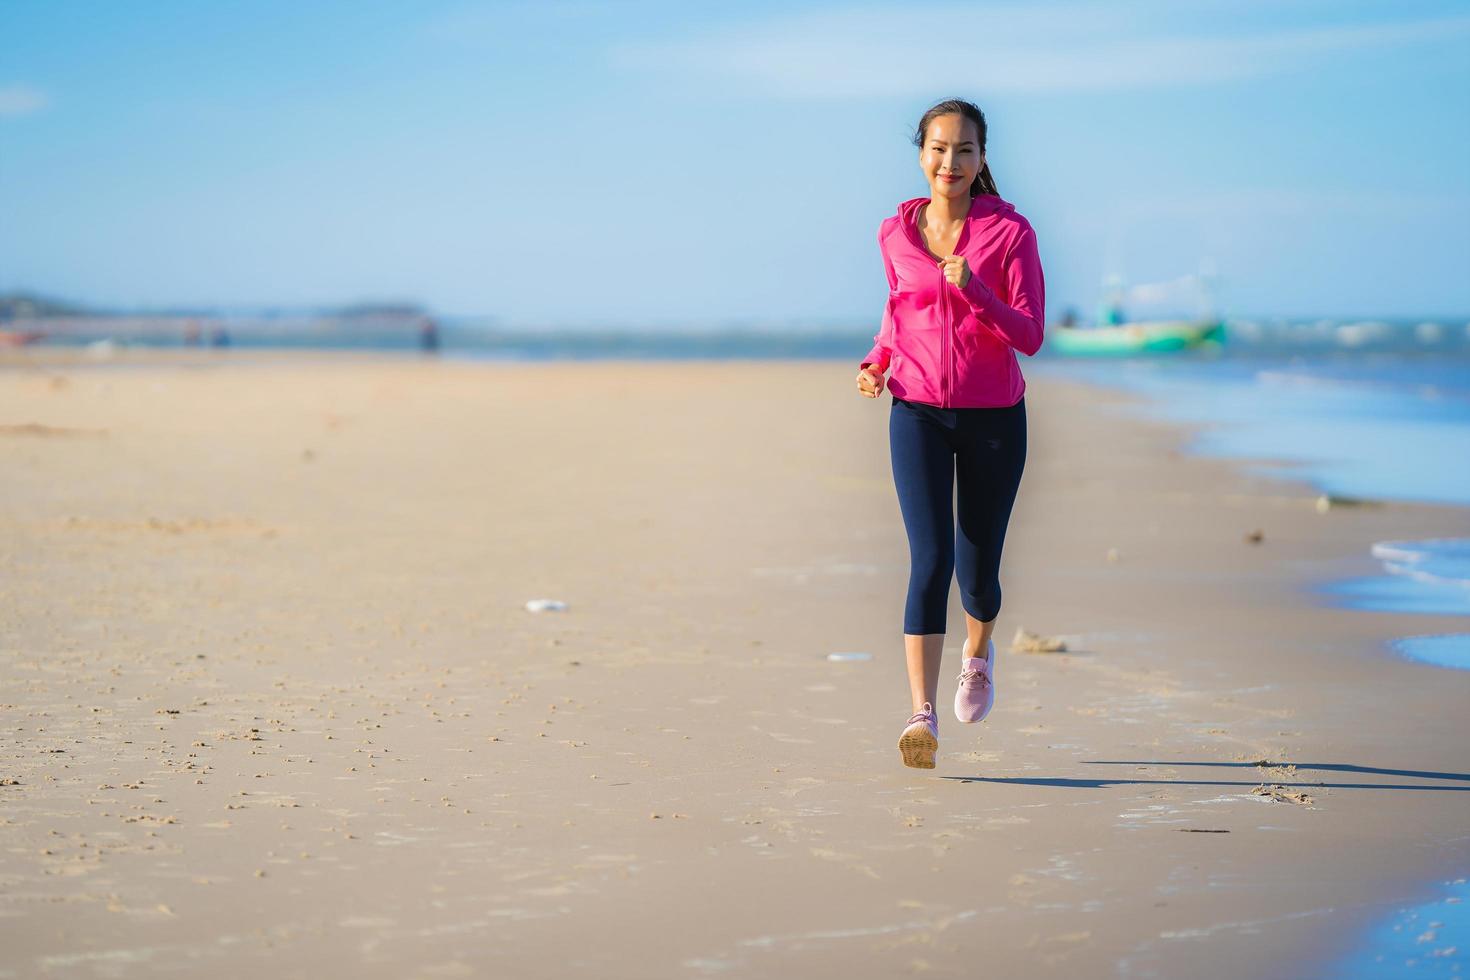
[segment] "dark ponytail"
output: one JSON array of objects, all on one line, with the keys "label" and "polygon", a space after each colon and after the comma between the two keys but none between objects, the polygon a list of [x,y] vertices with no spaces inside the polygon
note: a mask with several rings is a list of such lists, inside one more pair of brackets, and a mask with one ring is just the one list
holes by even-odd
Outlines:
[{"label": "dark ponytail", "polygon": [[[976,105],[961,99],[949,99],[936,104],[926,111],[922,117],[913,138],[914,145],[922,149],[930,122],[937,116],[948,114],[960,114],[971,121],[976,129],[980,154],[986,151],[987,127],[983,113]],[[987,162],[982,168],[970,188],[971,197],[983,194],[999,195]]]}]

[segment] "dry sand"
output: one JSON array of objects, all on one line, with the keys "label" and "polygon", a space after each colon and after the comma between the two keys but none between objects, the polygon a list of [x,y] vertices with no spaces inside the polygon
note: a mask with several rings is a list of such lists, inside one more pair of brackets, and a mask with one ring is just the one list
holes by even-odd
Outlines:
[{"label": "dry sand", "polygon": [[[899,635],[908,557],[886,458],[887,405],[856,396],[848,363],[507,365],[234,352],[124,358],[104,367],[11,353],[0,371],[0,696],[10,728],[0,767],[0,977],[885,977],[915,973],[957,976],[1285,977],[1318,975],[1396,904],[1430,898],[1438,881],[1470,864],[1469,675],[1394,660],[1382,651],[1386,637],[1446,629],[1448,620],[1335,610],[1306,591],[1311,580],[1372,571],[1371,542],[1470,530],[1464,511],[1398,504],[1317,512],[1309,486],[1256,479],[1223,462],[1181,456],[1182,429],[1118,417],[1125,396],[1034,375],[1029,388],[1030,456],[1007,543],[995,710],[982,726],[962,726],[948,713],[959,635],[946,656],[937,770],[903,769],[894,743],[909,711]],[[1004,649],[1018,627],[1068,639],[1068,654],[1019,654]],[[565,600],[562,612],[527,612],[532,598]],[[835,651],[871,652],[870,662],[829,663]]]}]

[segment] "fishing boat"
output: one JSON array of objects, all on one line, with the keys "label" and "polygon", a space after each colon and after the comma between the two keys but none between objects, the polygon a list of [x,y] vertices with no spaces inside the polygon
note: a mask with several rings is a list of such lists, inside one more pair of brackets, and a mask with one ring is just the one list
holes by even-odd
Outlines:
[{"label": "fishing boat", "polygon": [[[1062,321],[1047,331],[1047,346],[1064,355],[1127,355],[1163,353],[1221,346],[1225,340],[1225,321],[1214,309],[1215,278],[1212,261],[1203,261],[1200,271],[1164,281],[1127,285],[1116,272],[1103,278],[1101,299],[1092,326],[1079,324],[1075,311],[1068,310]],[[1131,318],[1125,310],[1142,306],[1154,313],[1154,317]],[[1192,311],[1181,316],[1176,312],[1192,307]]]},{"label": "fishing boat", "polygon": [[1065,355],[1121,355],[1166,352],[1221,345],[1224,341],[1225,329],[1224,320],[1173,320],[1143,321],[1093,327],[1055,326],[1047,332],[1047,344],[1054,350]]}]

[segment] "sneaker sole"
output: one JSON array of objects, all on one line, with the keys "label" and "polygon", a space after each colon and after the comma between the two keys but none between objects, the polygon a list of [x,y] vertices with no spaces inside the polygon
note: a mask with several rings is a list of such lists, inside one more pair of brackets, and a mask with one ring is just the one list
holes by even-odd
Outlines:
[{"label": "sneaker sole", "polygon": [[937,738],[931,733],[926,725],[920,723],[905,730],[898,743],[903,759],[904,765],[912,768],[931,769],[936,768],[934,759],[938,744]]}]

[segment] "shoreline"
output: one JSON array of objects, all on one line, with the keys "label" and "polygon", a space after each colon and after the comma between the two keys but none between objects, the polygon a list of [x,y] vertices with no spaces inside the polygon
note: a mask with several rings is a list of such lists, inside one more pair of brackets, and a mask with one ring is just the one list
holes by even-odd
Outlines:
[{"label": "shoreline", "polygon": [[[181,370],[177,361],[111,374],[58,367],[0,374],[0,423],[107,432],[89,439],[7,434],[4,567],[14,613],[2,632],[4,688],[22,729],[5,758],[3,877],[17,896],[5,911],[24,932],[6,958],[22,975],[66,956],[114,956],[121,977],[188,963],[244,974],[348,955],[362,977],[465,966],[540,977],[567,973],[547,946],[600,976],[841,975],[856,970],[961,972],[981,949],[1004,975],[1283,976],[1335,965],[1353,937],[1467,867],[1463,673],[1390,660],[1383,645],[1417,614],[1361,613],[1304,602],[1316,571],[1369,556],[1361,538],[1411,537],[1465,508],[1397,503],[1316,514],[1312,486],[1184,452],[1187,424],[1105,416],[1093,408],[1142,397],[1029,374],[1030,455],[1007,540],[996,712],[980,727],[941,718],[939,768],[930,776],[903,769],[891,744],[908,710],[901,654],[893,655],[908,558],[886,463],[886,412],[847,390],[847,361],[486,362],[292,352],[248,372]],[[1068,654],[1022,655],[1006,649],[1016,627],[1081,639]],[[725,899],[718,916],[690,916],[687,896],[710,887]],[[534,595],[567,600],[566,613],[527,614]],[[868,663],[827,663],[831,650],[871,651]],[[327,871],[347,864],[361,883],[345,890]]]},{"label": "shoreline", "polygon": [[[1465,667],[1425,660],[1398,649],[1400,642],[1459,628],[1463,637],[1464,617],[1455,614],[1400,611],[1356,607],[1331,595],[1330,585],[1385,575],[1371,548],[1381,540],[1470,534],[1470,504],[1389,497],[1358,497],[1331,509],[1351,513],[1358,508],[1393,509],[1413,516],[1408,523],[1427,529],[1380,540],[1368,535],[1361,550],[1343,552],[1315,572],[1301,572],[1294,593],[1302,604],[1337,612],[1380,617],[1368,655],[1391,667],[1463,674]],[[1214,453],[1189,449],[1209,426],[1208,422],[1169,417],[1157,397],[1120,383],[1115,384],[1058,373],[1052,380],[1092,390],[1128,406],[1115,416],[1120,421],[1154,427],[1170,444],[1169,455],[1223,467],[1236,480],[1259,488],[1246,493],[1255,503],[1296,509],[1306,499],[1321,518],[1331,514],[1320,509],[1321,500],[1336,497],[1308,475],[1285,471],[1302,463],[1287,456]],[[1357,927],[1342,932],[1343,942],[1322,944],[1323,957],[1311,956],[1301,961],[1301,970],[1347,976],[1377,976],[1379,969],[1394,969],[1396,960],[1375,959],[1391,952],[1423,960],[1433,948],[1465,943],[1462,928],[1425,949],[1391,933],[1389,926],[1397,920],[1410,920],[1420,912],[1459,901],[1470,863],[1470,852],[1464,852],[1459,864],[1430,877],[1394,876],[1392,888],[1406,890],[1392,903],[1370,898],[1365,904],[1384,906],[1378,918],[1366,924],[1377,933],[1377,941],[1364,940]],[[1380,618],[1391,615],[1404,626],[1385,630]],[[1386,878],[1374,886],[1381,893],[1391,888]],[[1459,834],[1449,842],[1462,844],[1469,839]],[[1453,778],[1468,779],[1470,774],[1459,773]],[[1281,975],[1299,975],[1289,969]],[[1424,628],[1406,629],[1416,623]]]},{"label": "shoreline", "polygon": [[[1159,391],[1132,380],[1105,381],[1068,365],[1054,373],[1057,378],[1130,396],[1119,417],[1149,420],[1180,427],[1186,434],[1183,451],[1194,457],[1222,460],[1251,475],[1316,495],[1318,512],[1352,507],[1419,506],[1442,508],[1444,528],[1434,535],[1410,540],[1391,538],[1366,543],[1365,561],[1352,560],[1353,573],[1322,574],[1308,591],[1308,601],[1354,612],[1404,612],[1424,617],[1424,629],[1403,634],[1384,643],[1384,656],[1447,669],[1470,670],[1470,633],[1464,630],[1465,615],[1470,612],[1454,583],[1405,588],[1408,577],[1391,574],[1379,549],[1386,546],[1434,546],[1448,539],[1470,543],[1470,498],[1445,500],[1436,495],[1413,497],[1378,492],[1358,486],[1341,489],[1306,452],[1251,455],[1240,447],[1241,438],[1223,440],[1230,449],[1211,444],[1210,434],[1216,423],[1182,413]],[[1235,418],[1232,424],[1239,429],[1250,425]]]},{"label": "shoreline", "polygon": [[1333,497],[1439,503],[1470,507],[1470,437],[1470,359],[1430,358],[1421,353],[1402,351],[1279,359],[1252,354],[1213,358],[1133,358],[1105,364],[1077,359],[1051,361],[1036,367],[1054,375],[1145,396],[1146,415],[1193,426],[1192,452],[1305,479]]}]

